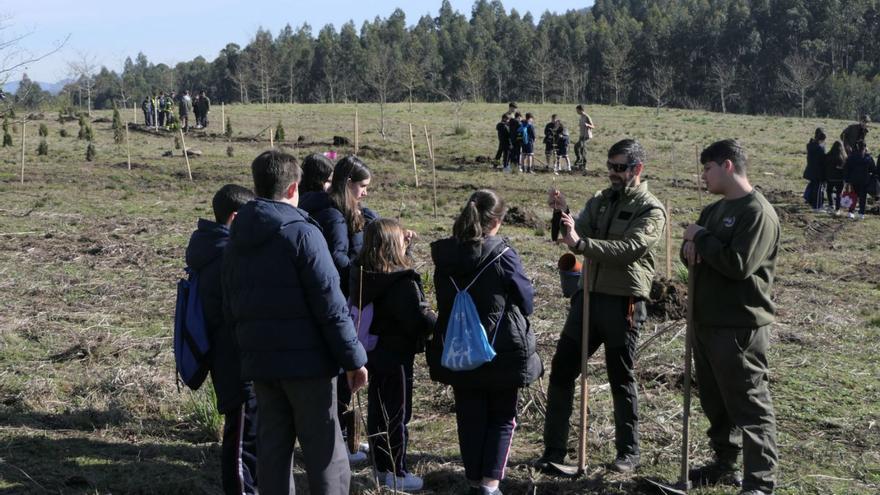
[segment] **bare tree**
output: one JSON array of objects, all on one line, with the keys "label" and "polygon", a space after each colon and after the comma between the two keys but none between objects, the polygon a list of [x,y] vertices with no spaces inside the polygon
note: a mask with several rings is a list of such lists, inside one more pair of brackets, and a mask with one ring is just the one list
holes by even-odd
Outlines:
[{"label": "bare tree", "polygon": [[98,68],[98,64],[95,57],[85,53],[79,53],[79,59],[68,63],[68,68],[72,76],[76,78],[78,87],[81,91],[85,90],[87,95],[87,112],[90,119],[91,117],[91,94],[94,83],[95,74]]},{"label": "bare tree", "polygon": [[614,103],[619,105],[619,100],[620,94],[625,87],[625,78],[630,65],[629,60],[629,54],[631,50],[631,45],[627,42],[621,42],[610,45],[605,51],[603,55],[603,66],[608,83],[614,92]]},{"label": "bare tree", "polygon": [[385,112],[388,96],[393,89],[394,77],[398,70],[398,61],[391,46],[375,38],[365,52],[364,70],[362,72],[362,82],[375,93],[380,107],[380,133],[383,139],[387,139]]},{"label": "bare tree", "polygon": [[540,96],[541,104],[545,104],[547,85],[551,77],[553,69],[553,65],[549,44],[549,40],[546,35],[539,33],[536,38],[533,48],[530,52],[529,61],[529,68],[532,72],[532,77],[534,85]]},{"label": "bare tree", "polygon": [[785,92],[800,99],[801,115],[804,119],[805,113],[806,94],[817,85],[821,78],[819,71],[815,68],[814,63],[810,59],[799,54],[795,54],[786,58],[783,64],[784,71],[780,75],[780,81]]},{"label": "bare tree", "polygon": [[727,62],[720,59],[715,59],[710,68],[708,82],[713,89],[718,92],[721,105],[722,113],[726,113],[727,101],[738,98],[738,93],[732,93],[731,90],[736,84],[738,76],[738,67],[734,60]]},{"label": "bare tree", "polygon": [[471,95],[472,101],[477,102],[483,101],[482,90],[484,83],[487,64],[485,58],[480,55],[476,55],[471,52],[466,56],[464,61],[460,70],[460,78],[465,81],[469,87],[469,91]]},{"label": "bare tree", "polygon": [[674,74],[671,67],[657,63],[652,65],[651,78],[643,82],[643,89],[648,96],[654,101],[656,109],[656,114],[659,115],[660,109],[669,103],[674,85]]},{"label": "bare tree", "polygon": [[4,84],[16,71],[41,60],[59,51],[69,39],[69,34],[62,39],[54,43],[52,48],[44,52],[38,53],[31,52],[23,47],[22,43],[32,32],[21,34],[10,33],[7,38],[6,32],[10,30],[12,16],[7,14],[0,14],[0,85]]},{"label": "bare tree", "polygon": [[398,66],[398,75],[401,86],[407,90],[409,105],[409,111],[413,112],[413,92],[424,84],[425,76],[425,71],[420,62],[414,59],[404,59]]}]

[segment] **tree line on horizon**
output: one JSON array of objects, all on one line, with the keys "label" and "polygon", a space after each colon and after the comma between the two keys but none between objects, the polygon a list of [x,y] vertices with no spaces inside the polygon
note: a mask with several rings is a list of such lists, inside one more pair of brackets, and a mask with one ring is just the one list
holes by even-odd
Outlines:
[{"label": "tree line on horizon", "polygon": [[[597,0],[592,7],[555,14],[545,12],[539,19],[506,10],[500,0],[476,0],[469,17],[453,9],[447,0],[442,1],[437,17],[423,16],[410,26],[402,10],[363,23],[359,30],[351,20],[338,29],[328,24],[315,33],[307,22],[294,29],[289,23],[276,35],[260,27],[245,47],[229,42],[211,62],[201,56],[172,66],[151,63],[143,53],[126,59],[121,74],[85,60],[70,64],[73,80],[56,99],[75,106],[97,108],[137,104],[147,95],[159,91],[205,90],[215,103],[247,103],[436,102],[564,102],[664,106],[725,112],[853,118],[862,113],[880,113],[880,3],[876,0]],[[36,106],[52,99],[28,80],[20,105]]]}]

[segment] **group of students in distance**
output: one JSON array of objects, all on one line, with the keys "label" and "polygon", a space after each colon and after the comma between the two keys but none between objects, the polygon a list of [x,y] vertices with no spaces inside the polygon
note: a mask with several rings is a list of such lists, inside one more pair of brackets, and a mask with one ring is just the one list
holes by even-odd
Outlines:
[{"label": "group of students in distance", "polygon": [[[508,173],[512,171],[511,164],[515,165],[520,173],[534,173],[534,151],[536,135],[534,117],[533,113],[520,114],[516,102],[510,102],[507,110],[496,125],[498,147],[493,168],[497,169],[500,165],[503,172]],[[572,172],[572,165],[568,155],[568,149],[571,142],[569,130],[555,113],[544,127],[545,162],[544,167],[548,171],[553,162],[553,174],[558,175],[560,171]],[[577,105],[576,110],[578,116],[578,137],[574,147],[576,156],[575,168],[586,172],[586,142],[592,138],[595,127],[592,120],[582,105]]]},{"label": "group of students in distance", "polygon": [[[214,343],[212,380],[225,421],[222,451],[222,477],[225,493],[293,494],[292,457],[295,442],[299,440],[311,494],[348,494],[350,482],[350,450],[345,444],[337,406],[368,383],[367,436],[377,478],[384,485],[408,492],[422,489],[422,479],[409,472],[407,463],[408,423],[412,414],[414,356],[425,351],[431,379],[453,387],[460,453],[470,494],[499,495],[516,425],[518,392],[545,373],[529,321],[535,292],[518,254],[499,233],[507,210],[503,199],[490,189],[471,192],[452,227],[452,236],[430,243],[437,312],[432,311],[407,250],[417,236],[395,220],[380,218],[363,204],[372,174],[359,158],[347,155],[334,165],[319,153],[305,158],[302,169],[295,157],[272,149],[257,156],[251,166],[255,191],[227,184],[213,198],[215,221],[200,219],[186,252],[187,265],[200,273],[199,290]],[[724,197],[706,208],[684,234],[681,258],[692,267],[698,289],[694,302],[696,371],[715,459],[689,473],[698,484],[727,483],[742,485],[742,494],[757,495],[773,492],[777,461],[774,413],[767,384],[768,327],[775,312],[770,296],[779,242],[779,224],[772,207],[748,182],[746,154],[737,142],[725,139],[708,146],[701,155],[708,190]],[[589,261],[590,355],[604,344],[614,409],[617,456],[610,469],[633,472],[640,463],[635,351],[667,214],[642,178],[646,156],[639,142],[624,138],[608,150],[608,186],[589,199],[578,216],[569,215],[564,194],[553,190],[551,207],[562,210],[560,242]],[[584,289],[575,293],[551,364],[543,454],[535,466],[552,473],[552,463],[566,461],[575,380],[580,371]],[[496,355],[491,361],[468,371],[447,369],[440,358],[458,290],[468,291]],[[379,340],[367,353],[358,338],[349,303],[374,305],[370,330]],[[745,478],[734,466],[743,450]]]},{"label": "group of students in distance", "polygon": [[[804,199],[817,214],[824,211],[836,216],[841,215],[843,209],[847,210],[850,219],[865,219],[867,194],[880,199],[880,173],[873,158],[869,152],[866,141],[870,119],[869,115],[861,115],[859,122],[850,125],[841,133],[839,141],[835,141],[826,155],[825,149],[826,135],[824,129],[820,127],[815,130],[814,136],[807,144],[807,161],[803,176],[808,182],[804,194]],[[827,207],[823,208],[827,194]],[[854,213],[858,207],[858,216]]]}]

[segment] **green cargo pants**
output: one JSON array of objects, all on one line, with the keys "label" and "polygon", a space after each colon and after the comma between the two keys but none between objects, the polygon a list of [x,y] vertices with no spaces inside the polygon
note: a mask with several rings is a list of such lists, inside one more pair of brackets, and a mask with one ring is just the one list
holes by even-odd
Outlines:
[{"label": "green cargo pants", "polygon": [[774,489],[778,458],[775,415],[768,386],[768,364],[766,356],[769,340],[768,327],[752,328],[702,328],[697,325],[693,344],[696,376],[701,405],[710,423],[707,433],[718,460],[735,463],[741,450],[743,454],[743,489],[772,493]]}]

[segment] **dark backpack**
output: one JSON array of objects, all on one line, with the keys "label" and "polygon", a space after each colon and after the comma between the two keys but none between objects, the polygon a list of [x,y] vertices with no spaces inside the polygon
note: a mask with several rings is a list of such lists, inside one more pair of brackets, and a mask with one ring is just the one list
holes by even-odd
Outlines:
[{"label": "dark backpack", "polygon": [[178,282],[174,326],[174,351],[177,377],[188,387],[193,390],[197,390],[202,385],[206,378],[209,370],[209,362],[210,342],[201,299],[199,295],[199,273],[187,266],[188,279],[181,278]]},{"label": "dark backpack", "polygon": [[529,139],[528,124],[524,122],[520,126],[517,131],[517,140],[525,144],[529,144]]}]

